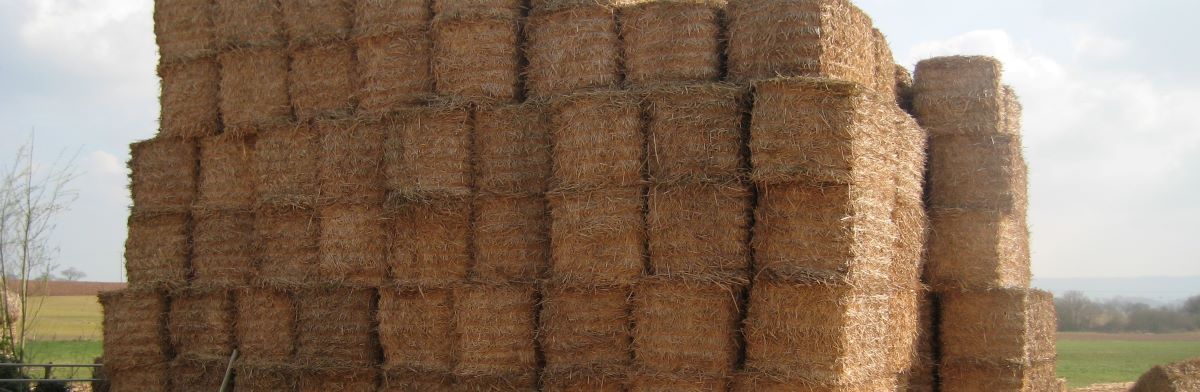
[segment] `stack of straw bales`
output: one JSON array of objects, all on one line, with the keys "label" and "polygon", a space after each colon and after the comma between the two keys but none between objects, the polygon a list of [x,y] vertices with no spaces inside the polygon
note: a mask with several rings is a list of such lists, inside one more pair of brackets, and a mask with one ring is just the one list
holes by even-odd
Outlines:
[{"label": "stack of straw bales", "polygon": [[[1001,336],[1017,344],[958,354],[973,361],[1008,360],[1037,339],[1009,333],[1014,329],[1046,331],[1038,293],[1010,291],[931,299],[921,280],[927,221],[924,203],[926,133],[901,107],[925,97],[893,60],[885,39],[862,11],[843,0],[304,0],[157,0],[155,18],[161,54],[162,120],[158,137],[132,145],[132,207],[126,255],[130,289],[105,294],[105,359],[115,390],[216,390],[235,348],[233,387],[238,391],[621,390],[732,390],[875,391],[916,390],[935,384],[935,314],[954,314],[953,300],[967,317],[992,317],[978,301],[1005,304],[1004,323],[966,332]],[[1014,216],[1025,204],[1001,205],[999,195],[979,205],[954,206],[988,218]],[[947,244],[981,254],[988,250],[973,238]],[[966,190],[945,197],[974,200]],[[1011,184],[988,176],[985,184]]]}]

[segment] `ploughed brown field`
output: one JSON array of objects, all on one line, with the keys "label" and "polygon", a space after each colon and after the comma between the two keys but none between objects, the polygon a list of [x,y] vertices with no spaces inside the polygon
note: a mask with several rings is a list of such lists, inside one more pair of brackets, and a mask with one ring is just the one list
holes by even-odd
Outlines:
[{"label": "ploughed brown field", "polygon": [[[93,296],[103,291],[119,290],[126,287],[126,283],[122,282],[91,282],[69,281],[52,281],[48,282],[30,282],[29,293],[30,296]],[[9,283],[11,287],[17,287],[21,283],[18,281]]]}]

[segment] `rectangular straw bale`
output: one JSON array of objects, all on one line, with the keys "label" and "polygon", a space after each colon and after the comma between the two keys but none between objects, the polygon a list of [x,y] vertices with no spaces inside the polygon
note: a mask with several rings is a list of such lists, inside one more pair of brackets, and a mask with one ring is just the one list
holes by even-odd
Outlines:
[{"label": "rectangular straw bale", "polygon": [[170,390],[174,392],[209,392],[221,389],[227,365],[226,361],[216,357],[198,358],[180,358],[173,359],[169,366]]},{"label": "rectangular straw bale", "polygon": [[213,9],[213,0],[161,0],[154,3],[153,17],[154,21],[154,31],[162,63],[190,60],[215,54],[217,47],[214,32]]},{"label": "rectangular straw bale", "polygon": [[234,389],[240,392],[256,392],[295,391],[298,376],[294,366],[265,362],[249,361],[240,359],[235,365]]},{"label": "rectangular straw bale", "polygon": [[198,154],[195,141],[188,139],[151,139],[130,144],[131,158],[128,164],[130,171],[130,187],[134,211],[149,213],[158,213],[165,212],[180,213],[189,211],[195,198],[197,178]]},{"label": "rectangular straw bale", "polygon": [[586,89],[614,87],[621,81],[620,66],[620,42],[613,8],[601,1],[559,1],[560,4],[534,4],[525,29],[526,46],[525,53],[528,60],[526,88],[530,97],[547,97]]},{"label": "rectangular straw bale", "polygon": [[404,204],[392,212],[392,223],[388,263],[395,283],[406,286],[431,287],[443,287],[465,281],[471,262],[471,221],[472,209],[469,200],[447,199],[428,203],[413,202]]},{"label": "rectangular straw bale", "polygon": [[315,122],[315,127],[320,137],[320,146],[318,180],[320,187],[320,198],[322,202],[380,204],[384,199],[384,183],[383,168],[385,133],[384,125],[377,121],[352,118],[337,120],[321,120]]},{"label": "rectangular straw bale", "polygon": [[900,122],[894,139],[896,143],[896,164],[893,175],[896,184],[895,201],[891,216],[897,231],[895,239],[892,266],[892,274],[902,287],[913,288],[920,286],[922,274],[925,264],[925,248],[928,236],[929,226],[925,203],[925,184],[926,134],[909,116],[900,113],[900,109],[894,109]]},{"label": "rectangular straw bale", "polygon": [[387,282],[387,251],[388,247],[386,218],[382,206],[375,205],[334,204],[320,208],[319,271],[321,281],[359,286],[376,286]]},{"label": "rectangular straw bale", "polygon": [[320,148],[318,133],[307,124],[296,125],[273,128],[260,131],[256,138],[254,157],[255,192],[258,204],[263,206],[292,207],[312,207],[316,202],[318,191],[318,168]]},{"label": "rectangular straw bale", "polygon": [[398,33],[409,33],[421,31],[428,29],[432,14],[431,0],[359,0],[354,2],[354,20],[353,35],[358,38],[373,37]]},{"label": "rectangular straw bale", "polygon": [[299,392],[324,392],[328,391],[351,392],[376,392],[378,383],[378,371],[372,368],[357,366],[329,369],[313,369],[301,372],[297,383]]},{"label": "rectangular straw bale", "polygon": [[246,361],[283,363],[293,359],[295,336],[297,325],[297,304],[294,295],[286,291],[268,288],[246,287],[237,290],[235,333],[238,344],[239,357]]},{"label": "rectangular straw bale", "polygon": [[694,374],[719,378],[732,373],[739,354],[738,332],[741,319],[738,303],[742,297],[742,287],[720,283],[700,282],[673,279],[649,279],[638,283],[633,292],[633,337],[634,363],[639,370],[657,373]]},{"label": "rectangular straw bale", "polygon": [[644,263],[645,229],[643,219],[643,192],[640,187],[608,189],[583,193],[553,194],[549,197],[551,253],[550,280],[575,285],[596,285],[631,284],[643,273]]},{"label": "rectangular straw bale", "polygon": [[298,292],[295,297],[298,304],[296,356],[297,362],[322,367],[363,367],[375,364],[378,351],[374,322],[376,311],[376,290],[370,289],[331,288],[315,288]]},{"label": "rectangular straw bale", "polygon": [[382,378],[379,391],[384,392],[407,392],[411,391],[446,392],[457,392],[454,376],[447,372],[413,370],[402,368],[385,368],[382,372]]},{"label": "rectangular straw bale", "polygon": [[912,73],[902,65],[896,64],[894,67],[896,85],[895,89],[896,91],[897,105],[907,113],[914,113],[913,107],[914,87],[914,81]]},{"label": "rectangular straw bale", "polygon": [[1029,236],[1025,218],[1019,214],[1008,213],[986,210],[934,209],[930,211],[930,234],[928,248],[926,273],[930,284],[940,290],[969,289],[1012,288],[1028,287],[1031,278],[1030,263]]},{"label": "rectangular straw bale", "polygon": [[292,106],[297,118],[301,120],[324,117],[345,118],[354,112],[355,98],[358,86],[353,45],[340,41],[321,45],[292,50],[289,80],[289,91]]},{"label": "rectangular straw bale", "polygon": [[869,87],[875,86],[876,57],[871,18],[847,0],[748,0],[731,2],[728,8],[728,71],[730,80],[746,81],[784,76],[819,76],[854,82]]},{"label": "rectangular straw bale", "polygon": [[197,206],[204,210],[248,210],[253,207],[256,199],[255,190],[255,178],[253,174],[254,140],[245,138],[220,135],[207,137],[200,140]]},{"label": "rectangular straw bale", "polygon": [[744,280],[748,271],[750,257],[749,248],[752,195],[747,185],[731,184],[664,185],[651,187],[647,207],[647,225],[651,274],[655,275],[719,281]]},{"label": "rectangular straw bale", "polygon": [[[984,361],[1029,364],[1031,360],[1054,359],[1053,340],[1047,341],[1044,319],[1037,319],[1048,315],[1043,309],[1050,305],[1038,300],[1049,298],[1047,294],[1021,288],[983,291],[948,291],[941,294],[941,305],[939,337],[941,358],[946,361]],[[981,343],[981,337],[987,338]]]},{"label": "rectangular straw bale", "polygon": [[783,78],[754,83],[755,98],[750,127],[750,151],[753,169],[752,178],[756,183],[765,184],[796,181],[802,179],[826,182],[863,184],[875,180],[884,173],[890,175],[895,123],[890,104],[874,97],[861,85],[829,79],[811,78]]},{"label": "rectangular straw bale", "polygon": [[937,311],[938,305],[936,296],[927,290],[919,290],[917,301],[917,332],[914,344],[914,353],[910,368],[901,373],[900,382],[902,386],[907,385],[907,391],[916,392],[931,392],[936,389],[937,349],[937,336],[936,325],[938,317]]},{"label": "rectangular straw bale", "polygon": [[291,120],[292,114],[288,91],[289,56],[287,50],[270,47],[256,47],[222,52],[218,57],[221,69],[220,96],[219,106],[226,133],[239,134],[253,134],[258,128],[284,125]]},{"label": "rectangular straw bale", "polygon": [[213,357],[228,357],[234,346],[233,317],[233,297],[229,290],[191,289],[173,295],[171,299],[168,328],[174,353],[178,356]]},{"label": "rectangular straw bale", "polygon": [[295,46],[322,44],[331,42],[342,41],[348,38],[352,29],[354,13],[353,6],[354,0],[281,0],[284,27],[288,37],[290,45]]},{"label": "rectangular straw bale", "polygon": [[882,377],[849,384],[832,384],[807,380],[787,379],[775,374],[756,372],[743,372],[735,377],[730,390],[736,392],[857,392],[868,391],[896,391],[898,386],[896,379],[892,377]]},{"label": "rectangular straw bale", "polygon": [[887,365],[887,372],[892,375],[898,375],[908,373],[913,367],[919,351],[918,347],[922,326],[920,303],[922,298],[926,293],[919,289],[903,288],[885,292],[889,296],[885,309],[889,322],[890,333],[883,336]]},{"label": "rectangular straw bale", "polygon": [[529,392],[540,391],[537,387],[537,378],[535,374],[531,373],[527,375],[483,375],[461,376],[456,377],[454,384],[454,390],[459,391],[465,391],[488,392],[496,391]]},{"label": "rectangular straw bale", "polygon": [[286,43],[286,37],[283,21],[282,8],[278,0],[215,0],[214,23],[217,41],[220,46],[227,47],[280,46]]},{"label": "rectangular straw bale", "polygon": [[398,368],[423,372],[437,372],[448,375],[453,370],[457,347],[457,342],[454,337],[455,329],[454,301],[453,290],[443,289],[419,290],[399,290],[392,288],[380,289],[379,312],[378,317],[380,342],[383,349],[384,363],[388,368]]},{"label": "rectangular straw bale", "polygon": [[1002,83],[1002,66],[998,60],[983,56],[950,56],[924,60],[917,64],[915,72],[913,107],[915,115],[924,127],[933,135],[963,134],[990,135],[1011,133],[1017,131],[1006,127],[1005,119],[1010,103],[1016,97],[1005,91]]},{"label": "rectangular straw bale", "polygon": [[[170,351],[166,325],[169,299],[158,291],[139,289],[124,289],[99,293],[99,302],[103,308],[103,319],[102,323],[104,339],[103,354],[103,362],[106,370],[111,372],[113,381],[122,379],[123,374],[118,372],[129,370],[127,379],[147,378],[156,382],[158,377],[166,378],[148,370],[153,369],[165,372],[165,365]],[[160,384],[150,382],[145,388],[150,388]],[[137,369],[146,369],[146,373],[139,373]]]},{"label": "rectangular straw bale", "polygon": [[961,360],[943,360],[939,365],[938,372],[939,390],[946,391],[982,391],[1011,392],[1034,391],[1031,387],[1031,366],[1023,364],[1015,363]]},{"label": "rectangular straw bale", "polygon": [[625,373],[620,369],[601,368],[603,369],[585,369],[543,373],[542,380],[542,390],[546,392],[572,392],[577,391],[600,392],[625,392],[627,382]]},{"label": "rectangular straw bale", "polygon": [[109,368],[107,362],[104,370],[107,375],[107,383],[108,391],[115,392],[169,392],[170,372],[167,362],[157,364],[121,369],[115,369]]},{"label": "rectangular straw bale", "polygon": [[872,79],[876,82],[873,87],[876,92],[887,97],[891,97],[896,96],[897,92],[896,88],[897,86],[895,67],[895,59],[889,43],[885,35],[879,29],[875,28],[872,31],[872,38],[873,42],[872,47],[874,51],[874,74]]},{"label": "rectangular straw bale", "polygon": [[549,262],[548,214],[546,200],[540,197],[524,197],[520,198],[486,196],[475,199],[473,223],[474,227],[474,257],[470,275],[472,281],[490,283],[515,282],[533,282],[541,277]]},{"label": "rectangular straw bale", "polygon": [[320,227],[316,211],[309,209],[275,208],[261,208],[254,214],[254,228],[259,268],[254,282],[267,286],[284,287],[296,287],[317,277]]},{"label": "rectangular straw bale", "polygon": [[[431,29],[433,48],[432,56],[434,83],[437,94],[500,101],[512,101],[520,97],[520,58],[518,54],[519,36],[518,13],[499,9],[455,9],[466,4],[456,4],[447,11],[441,12],[435,11]],[[435,8],[444,2],[435,0]]]},{"label": "rectangular straw bale", "polygon": [[[536,326],[535,321],[535,288],[531,285],[465,285],[454,288],[454,332],[457,338],[457,358],[454,373],[460,377],[471,378],[505,375],[515,379],[534,379],[538,368],[535,347]],[[474,382],[487,383],[486,380],[478,379]]]},{"label": "rectangular straw bale", "polygon": [[1027,326],[1029,337],[1028,352],[1031,359],[1035,361],[1052,361],[1057,357],[1056,352],[1057,313],[1055,309],[1053,293],[1040,290],[1031,290],[1028,295]]},{"label": "rectangular straw bale", "polygon": [[520,196],[541,194],[547,190],[551,169],[549,129],[544,116],[544,107],[535,104],[512,105],[478,106],[475,113],[476,163],[476,184],[479,192],[487,194]]},{"label": "rectangular straw bale", "polygon": [[722,32],[721,25],[723,2],[695,1],[659,1],[634,4],[619,8],[620,30],[624,51],[623,55],[626,84],[633,86],[643,86],[648,84],[715,81],[720,77]]},{"label": "rectangular straw bale", "polygon": [[468,196],[472,188],[472,161],[473,141],[472,118],[470,109],[463,105],[447,104],[412,109],[400,112],[389,126],[385,143],[385,164],[386,185],[389,192],[389,198],[403,200]]},{"label": "rectangular straw bale", "polygon": [[431,58],[432,44],[428,34],[420,32],[406,32],[359,38],[354,41],[356,48],[357,72],[359,84],[357,97],[359,113],[378,116],[395,110],[420,104],[433,93],[433,83],[431,67]]},{"label": "rectangular straw bale", "polygon": [[632,290],[628,287],[615,287],[583,289],[551,286],[543,289],[543,299],[538,336],[545,360],[545,373],[558,373],[581,371],[594,375],[617,372],[630,364],[632,348],[630,315]]},{"label": "rectangular straw bale", "polygon": [[742,127],[746,90],[732,85],[718,83],[663,87],[650,90],[646,98],[648,124],[647,129],[647,159],[650,178],[656,182],[702,181],[728,181],[745,175],[744,137]]},{"label": "rectangular straw bale", "polygon": [[948,135],[933,137],[929,143],[929,205],[935,208],[989,209],[1003,211],[1022,211],[1027,205],[1027,188],[1028,178],[1027,169],[1021,149],[1021,140],[1019,136],[1003,135]]},{"label": "rectangular straw bale", "polygon": [[639,105],[636,95],[616,90],[575,94],[552,101],[550,111],[553,172],[553,180],[557,189],[629,186],[643,183],[642,172],[645,142]]},{"label": "rectangular straw bale", "polygon": [[158,73],[161,78],[161,91],[160,98],[161,108],[159,138],[187,138],[208,136],[217,134],[220,129],[218,110],[220,78],[220,71],[215,57],[203,57],[190,60],[161,64],[158,68]]},{"label": "rectangular straw bale", "polygon": [[128,234],[125,244],[126,275],[130,287],[161,287],[172,288],[186,285],[190,267],[189,258],[191,247],[191,220],[188,214],[140,214],[135,212],[128,218]]},{"label": "rectangular straw bale", "polygon": [[680,392],[695,391],[728,392],[728,378],[685,375],[679,375],[652,373],[639,373],[632,376],[629,385],[629,392],[665,392],[676,391]]},{"label": "rectangular straw bale", "polygon": [[432,9],[435,15],[470,13],[487,13],[496,15],[501,17],[514,18],[520,17],[525,7],[522,0],[443,0],[439,1],[434,1]]},{"label": "rectangular straw bale", "polygon": [[254,226],[255,222],[253,213],[240,211],[209,211],[196,214],[194,218],[192,262],[192,285],[207,286],[234,287],[247,284],[253,272],[255,256]]}]

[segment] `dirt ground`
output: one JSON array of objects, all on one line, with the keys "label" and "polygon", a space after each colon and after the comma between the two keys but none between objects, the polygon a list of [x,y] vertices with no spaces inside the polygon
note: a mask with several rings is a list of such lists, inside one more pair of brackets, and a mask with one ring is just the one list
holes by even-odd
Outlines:
[{"label": "dirt ground", "polygon": [[1127,392],[1135,383],[1115,383],[1113,384],[1097,384],[1071,390],[1071,392]]},{"label": "dirt ground", "polygon": [[1060,332],[1057,337],[1061,340],[1104,340],[1147,341],[1200,341],[1200,332],[1173,333],[1165,334],[1131,333],[1106,333],[1084,332]]}]

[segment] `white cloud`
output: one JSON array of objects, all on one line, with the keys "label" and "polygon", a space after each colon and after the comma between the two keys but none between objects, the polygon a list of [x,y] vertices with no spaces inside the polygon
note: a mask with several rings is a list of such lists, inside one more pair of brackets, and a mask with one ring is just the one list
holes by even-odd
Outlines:
[{"label": "white cloud", "polygon": [[108,175],[125,175],[125,168],[121,163],[119,159],[114,155],[105,151],[97,150],[88,155],[89,167],[101,174]]}]

